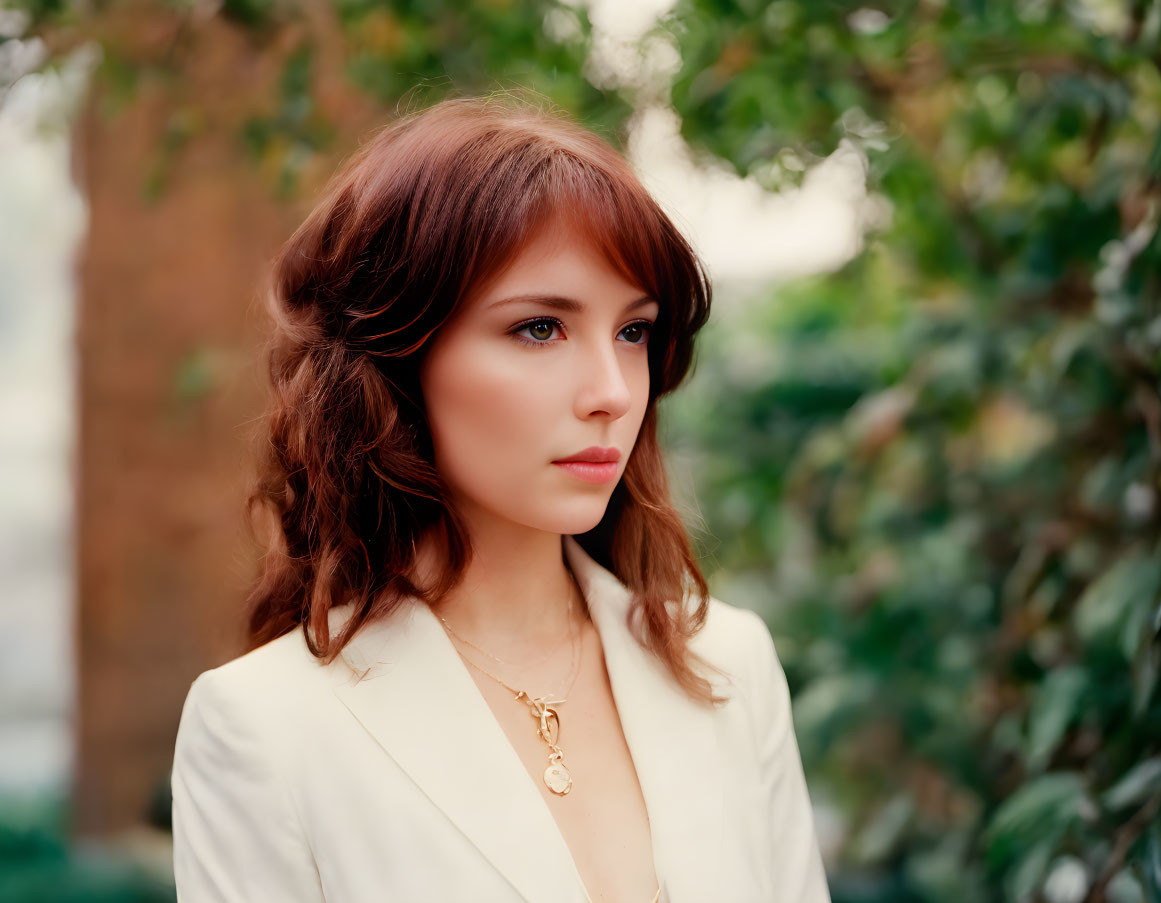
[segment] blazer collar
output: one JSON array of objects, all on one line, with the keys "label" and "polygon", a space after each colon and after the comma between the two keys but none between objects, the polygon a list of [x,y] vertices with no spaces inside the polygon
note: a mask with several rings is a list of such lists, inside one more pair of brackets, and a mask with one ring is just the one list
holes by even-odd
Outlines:
[{"label": "blazer collar", "polygon": [[[387,619],[363,626],[342,656],[363,679],[353,676],[335,686],[335,693],[390,756],[529,903],[589,900],[569,849],[550,810],[434,613],[419,600],[410,599]],[[649,815],[655,866],[665,901],[692,903],[714,898],[722,833],[724,751],[720,748],[712,710],[688,698],[660,662],[637,643],[626,624],[631,595],[627,587],[566,535],[563,550],[585,597],[601,642],[613,695]],[[341,606],[331,612],[332,633],[344,621],[350,606]],[[571,876],[573,889],[562,893],[561,877]]]}]

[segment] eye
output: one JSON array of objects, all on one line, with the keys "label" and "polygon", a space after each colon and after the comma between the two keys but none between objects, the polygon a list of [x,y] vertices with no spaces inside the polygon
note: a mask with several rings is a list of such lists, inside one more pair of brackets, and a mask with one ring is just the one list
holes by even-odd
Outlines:
[{"label": "eye", "polygon": [[631,344],[646,344],[652,329],[651,321],[641,320],[628,325],[622,330],[622,334],[630,331],[642,336],[641,341],[632,341]]},{"label": "eye", "polygon": [[[517,325],[510,333],[516,340],[526,345],[543,346],[551,344],[549,340],[554,327],[564,329],[561,321],[553,317],[540,317]],[[641,320],[630,324],[622,329],[622,335],[627,333],[632,337],[628,344],[639,345],[645,345],[653,325],[651,321]],[[526,331],[530,332],[530,338],[525,338],[519,334]]]},{"label": "eye", "polygon": [[[519,341],[527,345],[543,345],[548,344],[547,339],[549,337],[541,334],[547,331],[550,336],[553,327],[563,327],[562,323],[555,318],[547,317],[542,317],[518,325],[510,334]],[[518,334],[527,330],[532,330],[532,341],[522,337]]]}]

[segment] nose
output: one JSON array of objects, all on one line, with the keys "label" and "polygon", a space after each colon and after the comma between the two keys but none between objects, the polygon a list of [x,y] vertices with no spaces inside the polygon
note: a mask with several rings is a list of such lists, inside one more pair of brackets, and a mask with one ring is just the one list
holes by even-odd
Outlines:
[{"label": "nose", "polygon": [[594,414],[605,414],[614,420],[623,416],[630,410],[632,403],[632,390],[625,373],[625,364],[615,347],[601,345],[579,360],[580,372],[578,380],[579,389],[576,396],[577,416],[587,418]]}]

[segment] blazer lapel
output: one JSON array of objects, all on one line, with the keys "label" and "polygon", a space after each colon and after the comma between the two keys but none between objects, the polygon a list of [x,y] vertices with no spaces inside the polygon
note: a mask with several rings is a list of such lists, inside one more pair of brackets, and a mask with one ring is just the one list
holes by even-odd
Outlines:
[{"label": "blazer lapel", "polygon": [[[573,903],[588,899],[576,865],[552,814],[434,613],[419,600],[409,599],[389,618],[363,627],[342,654],[357,675],[336,685],[335,693],[379,744],[529,903]],[[613,694],[650,818],[655,866],[667,900],[683,903],[715,898],[723,812],[722,771],[725,764],[713,726],[712,712],[690,701],[651,655],[637,645],[625,622],[631,594],[619,580],[585,553],[571,536],[564,536],[564,549],[599,632]],[[349,613],[349,605],[332,610],[331,629],[334,633]],[[561,877],[572,875],[572,888],[562,892]]]},{"label": "blazer lapel", "polygon": [[[719,872],[724,812],[724,770],[728,765],[712,709],[692,701],[672,678],[663,664],[638,644],[626,622],[632,594],[617,577],[589,556],[572,536],[564,536],[564,548],[600,634],[613,695],[648,810],[657,875],[664,890],[662,900],[674,903],[698,903],[729,898],[728,883],[723,884]],[[721,683],[713,677],[714,689],[721,690]]]},{"label": "blazer lapel", "polygon": [[[554,819],[433,612],[422,602],[411,599],[389,619],[364,627],[343,653],[355,671],[370,667],[366,677],[337,684],[334,692],[389,755],[507,879],[519,895],[532,903],[546,903],[555,899],[575,903],[584,899],[578,875]],[[576,875],[576,884],[571,893],[561,893],[561,876]]]}]

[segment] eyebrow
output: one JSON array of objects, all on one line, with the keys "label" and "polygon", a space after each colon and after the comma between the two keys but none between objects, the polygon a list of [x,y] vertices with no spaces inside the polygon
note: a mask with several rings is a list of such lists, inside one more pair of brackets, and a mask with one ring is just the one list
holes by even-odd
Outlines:
[{"label": "eyebrow", "polygon": [[[493,309],[505,305],[521,302],[536,302],[552,308],[571,313],[582,313],[586,306],[576,299],[560,295],[536,293],[527,293],[498,300],[490,304],[488,309]],[[656,300],[649,296],[643,296],[627,304],[625,311],[634,310]]]}]

